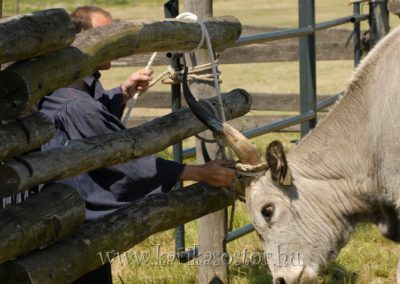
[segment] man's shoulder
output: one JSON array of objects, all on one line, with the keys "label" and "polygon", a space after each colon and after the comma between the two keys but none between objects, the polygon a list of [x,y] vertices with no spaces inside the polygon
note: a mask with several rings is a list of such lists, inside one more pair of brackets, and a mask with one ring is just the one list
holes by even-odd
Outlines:
[{"label": "man's shoulder", "polygon": [[60,106],[78,101],[95,101],[89,94],[82,90],[80,90],[70,86],[66,86],[58,89],[49,94],[50,95],[45,96],[43,100],[46,101],[59,104]]},{"label": "man's shoulder", "polygon": [[98,101],[87,95],[88,96],[77,96],[71,99],[63,104],[62,108],[70,112],[78,114],[78,113],[85,114],[89,114],[96,113],[104,111],[104,106]]},{"label": "man's shoulder", "polygon": [[82,106],[90,107],[90,105],[95,105],[96,101],[86,93],[82,91],[75,89],[71,87],[64,87],[56,90],[51,93],[43,98],[39,104],[39,110],[43,112],[48,112],[49,115],[56,112],[66,107],[77,106],[83,105]]}]

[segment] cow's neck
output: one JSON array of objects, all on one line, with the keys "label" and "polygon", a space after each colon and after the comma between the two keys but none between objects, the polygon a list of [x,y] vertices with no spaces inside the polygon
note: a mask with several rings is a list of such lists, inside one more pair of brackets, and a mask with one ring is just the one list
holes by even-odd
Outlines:
[{"label": "cow's neck", "polygon": [[289,163],[294,170],[296,179],[315,183],[313,190],[321,190],[319,196],[324,197],[326,206],[341,204],[341,214],[351,217],[366,218],[370,221],[380,221],[373,218],[382,218],[393,210],[400,216],[399,207],[393,208],[393,204],[400,201],[400,190],[394,192],[386,185],[382,185],[380,180],[382,161],[388,157],[383,155],[379,149],[384,146],[382,137],[390,137],[386,131],[394,131],[390,123],[396,122],[389,120],[397,118],[397,113],[387,113],[387,110],[400,109],[397,84],[392,84],[400,79],[400,70],[397,65],[389,67],[388,61],[400,58],[400,28],[378,45],[356,71],[345,95],[324,121],[322,121],[310,135],[303,140],[289,156]]}]

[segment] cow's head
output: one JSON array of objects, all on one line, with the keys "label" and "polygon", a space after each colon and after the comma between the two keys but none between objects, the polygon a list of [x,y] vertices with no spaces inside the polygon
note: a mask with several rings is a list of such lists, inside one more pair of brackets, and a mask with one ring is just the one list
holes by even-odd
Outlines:
[{"label": "cow's head", "polygon": [[319,267],[326,262],[328,258],[335,256],[338,248],[335,236],[328,234],[332,231],[328,224],[320,224],[321,210],[317,207],[313,207],[313,200],[307,201],[305,196],[299,192],[283,150],[282,144],[278,141],[274,141],[267,147],[266,158],[269,169],[264,176],[254,181],[246,190],[246,204],[253,224],[263,244],[264,256],[273,275],[274,283],[316,283]]},{"label": "cow's head", "polygon": [[[314,204],[312,195],[302,194],[298,187],[304,188],[305,184],[297,183],[285,156],[282,145],[279,141],[274,141],[267,148],[266,159],[268,166],[268,170],[265,175],[255,178],[246,184],[245,194],[247,207],[253,224],[264,245],[265,255],[274,278],[274,283],[316,283],[319,266],[325,264],[328,259],[336,255],[342,240],[342,235],[333,233],[343,224],[324,222],[325,218],[336,219],[335,213]],[[184,81],[183,88],[185,97],[194,114],[215,133],[222,136],[227,144],[235,151],[242,163],[253,165],[260,163],[261,159],[257,154],[251,142],[239,132],[210,114],[193,98],[184,75]]]}]

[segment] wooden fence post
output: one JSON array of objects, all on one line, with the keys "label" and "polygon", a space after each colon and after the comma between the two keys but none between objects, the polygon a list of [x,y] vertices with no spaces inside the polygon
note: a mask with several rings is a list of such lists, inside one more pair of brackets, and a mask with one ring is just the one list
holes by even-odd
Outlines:
[{"label": "wooden fence post", "polygon": [[[228,265],[224,261],[223,255],[226,251],[224,240],[227,233],[227,210],[223,209],[203,217],[199,219],[199,283],[228,283]],[[199,18],[212,17],[212,0],[184,0],[184,10],[196,14]],[[191,85],[194,94],[201,98],[205,98],[211,96],[215,96],[215,89],[213,83],[201,81],[194,81]],[[199,50],[196,54],[196,58],[191,57],[189,60],[193,66],[209,63],[210,59],[207,50]],[[196,140],[197,158],[198,163],[204,162],[199,145],[200,141]],[[216,156],[217,150],[216,144],[206,148],[213,159]],[[210,134],[203,133],[202,136]]]},{"label": "wooden fence post", "polygon": [[20,1],[18,0],[16,0],[15,5],[15,13],[17,16],[20,12]]},{"label": "wooden fence post", "polygon": [[380,1],[372,0],[369,4],[370,9],[369,13],[370,17],[369,19],[370,29],[370,49],[382,38],[388,33],[390,28],[389,23],[389,13],[387,5],[387,0]]}]

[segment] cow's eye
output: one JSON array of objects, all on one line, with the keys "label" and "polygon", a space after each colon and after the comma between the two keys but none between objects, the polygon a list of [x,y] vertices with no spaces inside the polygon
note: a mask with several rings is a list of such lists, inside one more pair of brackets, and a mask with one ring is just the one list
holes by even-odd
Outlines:
[{"label": "cow's eye", "polygon": [[269,204],[265,206],[264,206],[261,211],[262,216],[263,216],[266,221],[266,222],[270,222],[274,212],[274,206],[270,204]]}]

